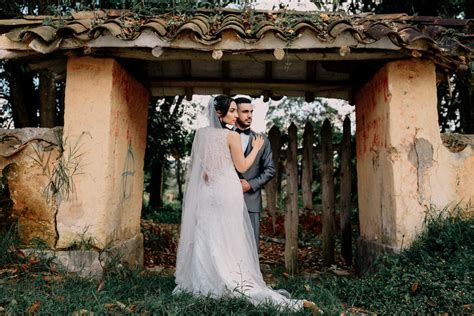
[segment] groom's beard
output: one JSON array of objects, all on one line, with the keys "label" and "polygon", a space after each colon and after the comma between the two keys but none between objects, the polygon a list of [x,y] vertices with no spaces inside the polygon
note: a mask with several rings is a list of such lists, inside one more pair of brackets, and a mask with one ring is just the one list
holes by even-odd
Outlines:
[{"label": "groom's beard", "polygon": [[251,125],[252,119],[248,119],[247,121],[243,121],[238,118],[237,119],[237,127],[239,127],[241,129],[246,129],[250,127]]}]

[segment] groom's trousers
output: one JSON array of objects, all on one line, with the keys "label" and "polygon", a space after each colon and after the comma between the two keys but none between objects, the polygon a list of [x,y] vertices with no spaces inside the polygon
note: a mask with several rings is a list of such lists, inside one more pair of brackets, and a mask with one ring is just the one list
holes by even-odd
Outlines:
[{"label": "groom's trousers", "polygon": [[254,234],[254,236],[256,243],[257,252],[259,252],[259,243],[260,219],[260,212],[249,212],[249,215],[250,219]]}]

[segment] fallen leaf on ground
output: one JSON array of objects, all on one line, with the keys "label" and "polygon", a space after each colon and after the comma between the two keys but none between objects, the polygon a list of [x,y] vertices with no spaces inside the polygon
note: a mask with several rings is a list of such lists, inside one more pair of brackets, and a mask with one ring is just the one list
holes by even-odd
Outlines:
[{"label": "fallen leaf on ground", "polygon": [[54,263],[50,265],[50,271],[54,273],[55,272],[57,271],[57,268],[55,264]]},{"label": "fallen leaf on ground", "polygon": [[126,305],[118,301],[116,301],[117,306],[122,309],[126,309]]},{"label": "fallen leaf on ground", "polygon": [[103,281],[105,280],[101,281],[96,290],[96,293],[99,293],[104,289],[105,285],[105,281]]},{"label": "fallen leaf on ground", "polygon": [[27,311],[29,314],[33,314],[37,312],[39,309],[41,305],[41,302],[40,301],[36,301],[35,303],[30,306],[27,310]]},{"label": "fallen leaf on ground", "polygon": [[91,311],[89,311],[85,309],[82,309],[78,311],[74,311],[72,314],[72,316],[92,316],[95,314]]},{"label": "fallen leaf on ground", "polygon": [[333,273],[338,276],[349,276],[352,274],[349,271],[340,269],[337,269],[333,270]]},{"label": "fallen leaf on ground", "polygon": [[0,269],[0,275],[7,273],[15,273],[16,271],[16,269],[14,268],[7,268],[3,269]]},{"label": "fallen leaf on ground", "polygon": [[430,298],[428,298],[426,302],[427,304],[433,307],[436,307],[437,305],[435,301]]},{"label": "fallen leaf on ground", "polygon": [[116,305],[113,303],[108,303],[104,305],[104,308],[109,310],[114,309]]},{"label": "fallen leaf on ground", "polygon": [[162,266],[154,266],[152,267],[146,267],[146,271],[149,273],[159,273],[163,271],[164,269],[164,267]]},{"label": "fallen leaf on ground", "polygon": [[15,248],[16,251],[18,256],[22,258],[25,258],[26,257],[25,253],[21,250],[17,248]]},{"label": "fallen leaf on ground", "polygon": [[29,257],[29,264],[33,265],[39,263],[40,261],[38,257],[37,259],[37,257],[33,255],[34,256]]}]

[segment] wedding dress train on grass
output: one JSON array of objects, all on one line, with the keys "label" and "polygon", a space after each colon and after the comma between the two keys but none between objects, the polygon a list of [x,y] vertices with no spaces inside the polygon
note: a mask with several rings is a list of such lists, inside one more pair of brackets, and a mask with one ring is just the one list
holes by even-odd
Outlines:
[{"label": "wedding dress train on grass", "polygon": [[296,311],[303,308],[303,300],[289,299],[268,287],[263,280],[249,216],[245,205],[241,186],[232,161],[227,139],[229,130],[211,127],[207,127],[198,130],[194,139],[183,207],[180,239],[178,249],[176,271],[176,287],[172,293],[188,292],[198,296],[218,298],[225,297],[245,297],[254,305],[269,303]]}]

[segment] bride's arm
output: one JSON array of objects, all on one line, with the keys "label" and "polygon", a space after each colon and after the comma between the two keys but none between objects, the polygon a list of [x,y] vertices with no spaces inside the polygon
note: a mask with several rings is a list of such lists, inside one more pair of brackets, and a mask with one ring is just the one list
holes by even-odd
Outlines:
[{"label": "bride's arm", "polygon": [[249,155],[245,158],[242,148],[240,136],[237,132],[232,131],[228,133],[228,141],[232,158],[234,165],[238,172],[242,173],[246,172],[253,163],[256,157],[259,150],[263,145],[264,141],[261,135],[257,136],[252,140],[252,149]]}]

